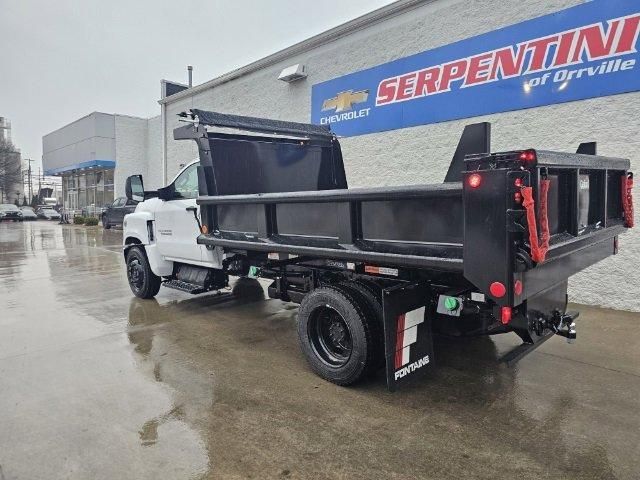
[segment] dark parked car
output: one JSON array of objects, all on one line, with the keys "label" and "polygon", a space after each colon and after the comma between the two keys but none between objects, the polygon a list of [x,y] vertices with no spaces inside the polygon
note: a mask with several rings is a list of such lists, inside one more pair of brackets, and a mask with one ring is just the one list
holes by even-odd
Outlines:
[{"label": "dark parked car", "polygon": [[102,215],[102,223],[104,228],[108,229],[115,225],[121,225],[123,222],[125,214],[134,213],[137,203],[124,197],[119,197],[109,206],[108,206]]},{"label": "dark parked car", "polygon": [[29,206],[22,206],[24,207],[20,207],[20,212],[21,210],[23,216],[23,220],[37,220],[38,218],[33,208]]},{"label": "dark parked car", "polygon": [[49,220],[59,220],[61,217],[59,213],[51,206],[40,206],[36,211],[38,218]]},{"label": "dark parked car", "polygon": [[19,208],[12,204],[0,204],[0,222],[6,220],[19,221],[23,221],[23,217],[22,213]]}]

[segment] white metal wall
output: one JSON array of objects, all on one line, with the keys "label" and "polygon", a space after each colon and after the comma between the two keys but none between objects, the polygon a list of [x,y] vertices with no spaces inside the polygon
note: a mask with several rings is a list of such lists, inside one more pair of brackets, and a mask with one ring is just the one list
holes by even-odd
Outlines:
[{"label": "white metal wall", "polygon": [[43,137],[43,166],[44,170],[66,167],[91,160],[115,160],[115,131],[113,115],[98,112],[94,112]]}]

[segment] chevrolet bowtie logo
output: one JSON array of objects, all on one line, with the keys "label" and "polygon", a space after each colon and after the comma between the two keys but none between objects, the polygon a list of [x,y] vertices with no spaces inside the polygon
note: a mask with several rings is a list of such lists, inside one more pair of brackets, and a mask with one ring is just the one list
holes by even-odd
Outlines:
[{"label": "chevrolet bowtie logo", "polygon": [[322,111],[333,110],[337,113],[352,109],[353,104],[365,102],[368,98],[369,90],[363,90],[355,92],[352,90],[342,92],[338,93],[335,97],[325,100],[322,105]]}]

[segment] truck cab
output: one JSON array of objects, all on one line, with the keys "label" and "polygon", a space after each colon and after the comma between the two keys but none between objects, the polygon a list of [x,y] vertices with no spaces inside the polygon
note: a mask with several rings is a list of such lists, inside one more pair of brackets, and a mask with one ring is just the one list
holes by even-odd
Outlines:
[{"label": "truck cab", "polygon": [[[201,232],[198,223],[199,207],[196,203],[198,192],[198,184],[197,169],[199,165],[199,158],[190,162],[180,170],[169,185],[154,192],[145,192],[142,176],[137,175],[127,179],[127,194],[135,201],[139,202],[134,212],[125,216],[123,224],[125,249],[135,245],[142,245],[152,271],[159,277],[173,276],[178,264],[199,265],[215,268],[222,268],[219,252],[215,250],[209,250],[195,241]],[[155,286],[148,293],[155,291]]]}]

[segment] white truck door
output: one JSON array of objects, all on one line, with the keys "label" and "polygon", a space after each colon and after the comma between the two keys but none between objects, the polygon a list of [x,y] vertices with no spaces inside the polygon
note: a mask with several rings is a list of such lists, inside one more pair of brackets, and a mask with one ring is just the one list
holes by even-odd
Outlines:
[{"label": "white truck door", "polygon": [[187,211],[187,207],[196,207],[196,199],[198,195],[197,162],[185,168],[176,178],[173,183],[175,194],[173,199],[164,201],[159,205],[155,212],[158,252],[167,260],[174,260],[186,263],[200,263],[203,259],[203,251],[205,247],[197,244],[196,239],[199,234],[198,225],[192,211]]}]

